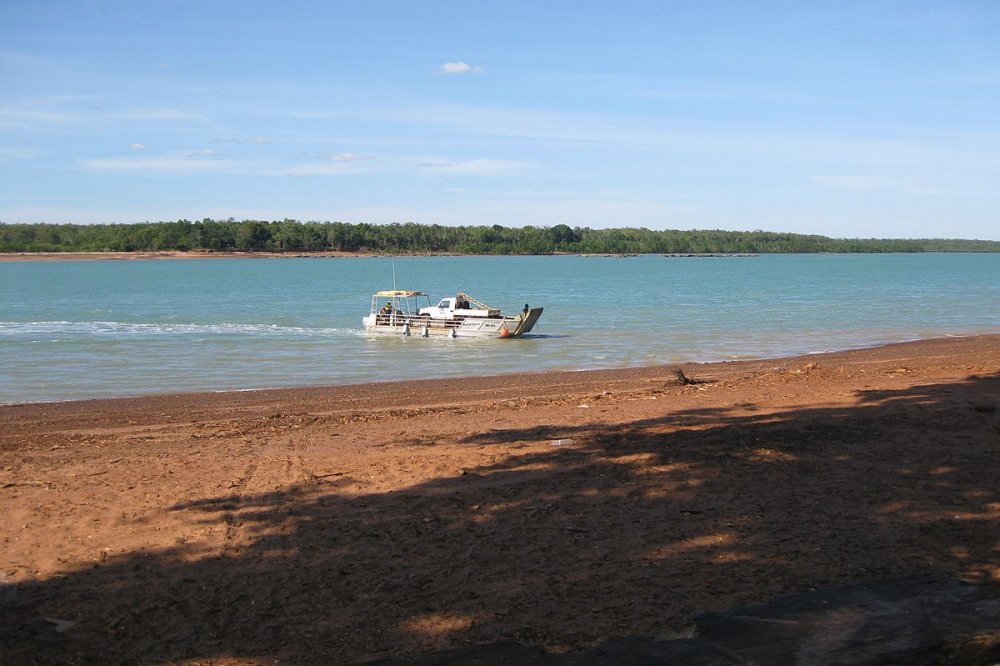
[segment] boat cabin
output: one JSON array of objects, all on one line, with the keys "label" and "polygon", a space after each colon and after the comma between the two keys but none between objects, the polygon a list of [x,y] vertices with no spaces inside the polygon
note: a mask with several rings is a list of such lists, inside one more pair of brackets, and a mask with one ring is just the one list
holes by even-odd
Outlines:
[{"label": "boat cabin", "polygon": [[425,292],[404,290],[386,290],[373,293],[371,303],[370,316],[375,316],[378,324],[402,324],[405,320],[416,316],[420,309],[431,305],[430,297]]}]

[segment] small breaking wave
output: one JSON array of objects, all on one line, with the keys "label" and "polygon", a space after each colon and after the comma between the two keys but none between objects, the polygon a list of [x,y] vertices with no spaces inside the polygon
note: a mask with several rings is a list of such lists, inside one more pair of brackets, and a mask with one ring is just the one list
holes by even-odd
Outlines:
[{"label": "small breaking wave", "polygon": [[154,336],[233,336],[307,338],[352,335],[361,335],[363,330],[338,327],[301,327],[259,323],[220,323],[204,324],[119,322],[111,321],[38,321],[34,322],[0,322],[0,337],[27,339],[42,337],[63,339],[85,337],[103,337],[124,338]]}]

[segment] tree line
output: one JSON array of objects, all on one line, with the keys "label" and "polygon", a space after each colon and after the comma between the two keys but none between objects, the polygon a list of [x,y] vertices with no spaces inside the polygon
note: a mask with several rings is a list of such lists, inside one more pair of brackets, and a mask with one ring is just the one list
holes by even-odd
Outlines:
[{"label": "tree line", "polygon": [[427,225],[411,223],[378,225],[365,223],[234,220],[211,220],[191,221],[184,219],[173,222],[151,222],[132,224],[0,224],[0,252],[40,252],[233,251],[308,252],[329,251],[413,254],[430,253],[533,255],[559,253],[586,254],[705,254],[755,253],[966,252],[999,252],[1000,242],[953,239],[837,239],[824,236],[758,231],[686,230],[652,230],[644,228],[591,229],[558,224],[552,227],[456,226]]}]

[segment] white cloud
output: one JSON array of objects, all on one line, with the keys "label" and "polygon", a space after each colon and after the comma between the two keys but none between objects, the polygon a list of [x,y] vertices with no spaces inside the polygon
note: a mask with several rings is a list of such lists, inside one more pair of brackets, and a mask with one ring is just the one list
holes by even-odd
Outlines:
[{"label": "white cloud", "polygon": [[443,75],[460,74],[469,74],[467,73],[481,74],[485,70],[480,66],[471,66],[463,61],[445,63],[439,67],[438,72]]},{"label": "white cloud", "polygon": [[213,140],[214,143],[244,144],[263,145],[270,144],[274,142],[273,138],[265,136],[255,136],[251,137],[218,137]]},{"label": "white cloud", "polygon": [[137,121],[176,122],[204,122],[204,118],[199,114],[173,109],[139,109],[122,112],[115,112],[107,114],[96,114],[91,117],[95,119],[106,118],[114,120]]},{"label": "white cloud", "polygon": [[24,125],[45,124],[64,124],[73,122],[75,119],[71,115],[55,111],[49,111],[37,109],[0,109],[0,127],[16,127]]},{"label": "white cloud", "polygon": [[0,146],[0,158],[25,159],[34,159],[37,155],[36,151],[31,149],[15,148]]},{"label": "white cloud", "polygon": [[332,120],[340,118],[342,114],[327,112],[303,111],[305,112],[294,112],[290,113],[290,117],[307,120]]},{"label": "white cloud", "polygon": [[334,153],[329,155],[329,159],[340,162],[350,162],[370,159],[374,159],[374,157],[360,155],[349,152],[341,152],[339,153]]},{"label": "white cloud", "polygon": [[197,114],[171,109],[157,109],[135,110],[120,112],[102,112],[76,111],[66,112],[36,108],[23,108],[0,108],[0,127],[16,127],[36,125],[61,125],[70,126],[84,124],[96,124],[110,122],[181,122],[206,123],[205,119]]},{"label": "white cloud", "polygon": [[717,154],[721,152],[773,156],[777,154],[798,156],[805,154],[856,158],[860,154],[870,161],[893,160],[911,164],[921,146],[921,142],[854,136],[830,135],[762,130],[748,133],[744,127],[698,122],[682,122],[671,119],[643,116],[617,116],[599,113],[567,112],[511,107],[434,104],[425,106],[414,105],[380,112],[385,122],[416,123],[442,127],[472,135],[575,143],[583,145],[636,146],[647,149]]},{"label": "white cloud", "polygon": [[831,188],[853,190],[869,191],[898,189],[901,184],[898,180],[881,176],[862,175],[844,176],[820,176],[809,177],[811,181]]},{"label": "white cloud", "polygon": [[140,158],[122,158],[88,159],[79,160],[78,164],[86,171],[103,172],[144,172],[187,173],[247,171],[249,164],[233,160],[207,159],[203,152],[186,156],[175,156]]},{"label": "white cloud", "polygon": [[455,175],[510,175],[527,170],[532,166],[527,163],[513,160],[475,159],[463,161],[452,161],[435,158],[425,158],[418,161],[418,165],[428,174]]},{"label": "white cloud", "polygon": [[328,176],[337,176],[368,172],[372,172],[372,167],[361,166],[363,162],[370,158],[342,159],[332,156],[321,162],[310,162],[299,165],[292,169],[277,172],[273,175],[279,175],[297,177]]},{"label": "white cloud", "polygon": [[938,177],[933,181],[915,175],[905,178],[873,175],[825,176],[820,175],[809,177],[810,181],[829,188],[853,191],[880,192],[888,192],[916,196],[931,196],[954,195],[959,194],[961,189],[954,183],[950,183]]},{"label": "white cloud", "polygon": [[147,146],[144,144],[136,142],[129,144],[129,148],[133,151],[137,152],[147,150]]},{"label": "white cloud", "polygon": [[376,167],[374,163],[376,156],[345,152],[313,152],[300,154],[301,163],[287,168],[276,168],[268,170],[266,175],[275,176],[307,177],[324,176],[338,176],[359,173],[370,173],[379,168],[384,169],[387,165]]}]

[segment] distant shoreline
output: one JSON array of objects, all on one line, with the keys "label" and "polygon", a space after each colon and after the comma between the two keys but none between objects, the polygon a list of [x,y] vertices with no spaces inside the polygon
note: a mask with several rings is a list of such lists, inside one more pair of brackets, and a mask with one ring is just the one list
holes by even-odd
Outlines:
[{"label": "distant shoreline", "polygon": [[81,261],[114,260],[124,261],[137,260],[190,259],[269,258],[340,258],[390,256],[386,254],[366,252],[327,251],[309,252],[270,252],[266,251],[252,252],[230,251],[221,252],[201,251],[156,251],[154,252],[46,252],[0,253],[0,262],[49,261],[63,261],[72,260]]},{"label": "distant shoreline", "polygon": [[558,252],[535,255],[491,255],[444,252],[390,253],[336,251],[299,251],[283,252],[261,251],[156,251],[152,252],[34,252],[0,253],[0,262],[97,261],[105,260],[116,261],[184,259],[230,259],[243,258],[266,259],[317,258],[421,257],[444,256],[577,256],[587,258],[630,258],[646,256],[658,256],[666,258],[706,258],[757,257],[759,253],[574,253]]},{"label": "distant shoreline", "polygon": [[[479,254],[467,254],[451,252],[418,252],[408,253],[357,251],[295,251],[285,252],[263,251],[167,251],[135,252],[28,252],[0,253],[0,262],[105,261],[229,259],[355,258],[392,257],[426,257],[449,256],[478,257],[489,256],[576,256],[586,258],[632,258],[650,256],[669,258],[752,258],[764,255],[811,254],[819,255],[836,254],[926,254],[949,253],[943,250],[924,252],[765,252],[741,253],[582,253],[556,252],[541,254],[509,255]],[[960,252],[964,254],[992,254],[988,251],[978,252]]]},{"label": "distant shoreline", "polygon": [[626,227],[595,229],[557,224],[553,226],[447,226],[410,223],[383,224],[303,221],[215,220],[205,219],[201,221],[151,222],[128,224],[99,224],[89,225],[0,222],[0,252],[23,253],[131,251],[145,253],[187,251],[211,253],[241,251],[268,256],[337,256],[326,252],[347,252],[347,256],[397,253],[462,255],[639,254],[683,254],[929,252],[1000,252],[1000,240],[929,238],[842,238],[758,230],[750,231],[654,229]]}]

